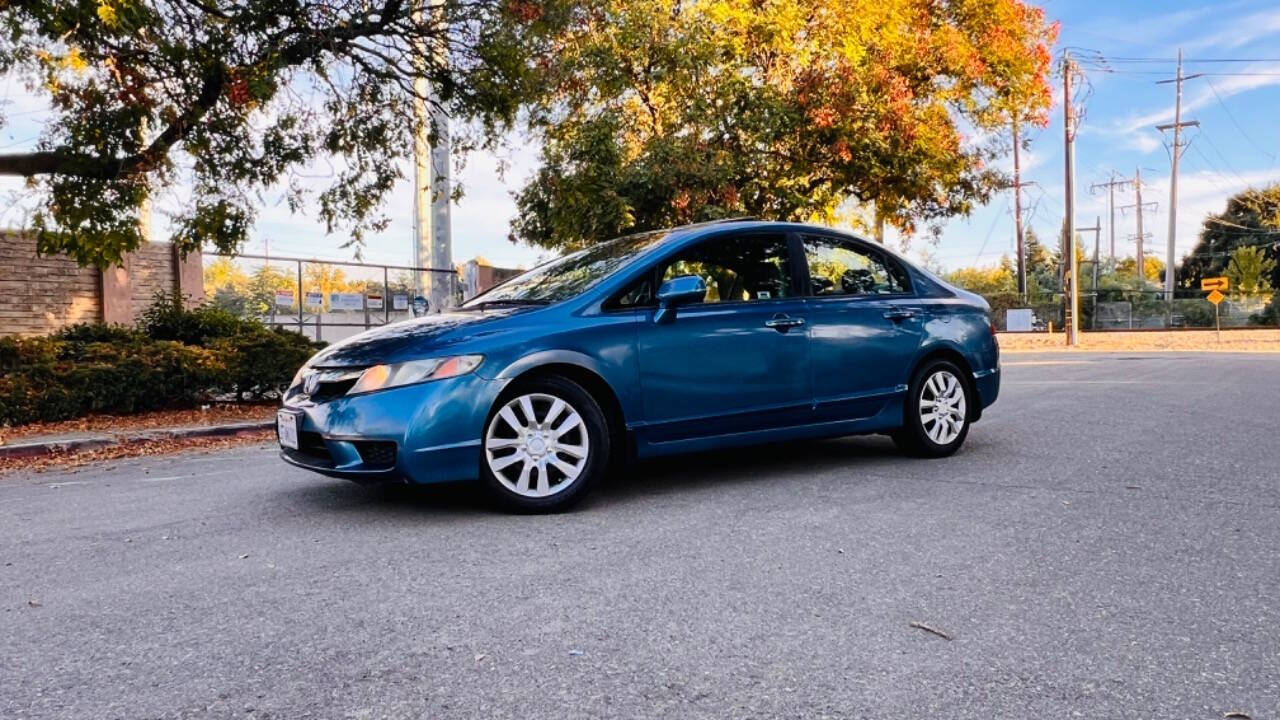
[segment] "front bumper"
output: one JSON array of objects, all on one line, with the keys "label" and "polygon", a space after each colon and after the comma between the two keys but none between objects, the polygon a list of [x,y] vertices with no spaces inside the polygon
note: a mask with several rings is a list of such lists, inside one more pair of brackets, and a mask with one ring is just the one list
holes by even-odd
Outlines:
[{"label": "front bumper", "polygon": [[281,457],[286,463],[319,473],[363,483],[394,482],[433,483],[473,479],[477,476],[483,425],[490,407],[506,382],[486,380],[474,374],[341,398],[322,403],[294,402],[283,409],[300,414],[298,451],[281,447]]}]

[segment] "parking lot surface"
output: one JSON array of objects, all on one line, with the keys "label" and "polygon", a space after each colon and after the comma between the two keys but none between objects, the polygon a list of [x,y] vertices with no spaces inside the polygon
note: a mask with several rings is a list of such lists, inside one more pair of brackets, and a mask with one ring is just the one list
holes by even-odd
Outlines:
[{"label": "parking lot surface", "polygon": [[467,718],[1219,718],[1236,710],[1258,719],[1280,717],[1280,355],[1006,355],[1002,395],[953,459],[907,460],[881,436],[785,445],[643,463],[566,515],[522,517],[497,514],[470,488],[431,488],[421,492],[370,489],[288,468],[269,447],[135,460],[65,472],[0,476],[0,718],[394,717]]}]

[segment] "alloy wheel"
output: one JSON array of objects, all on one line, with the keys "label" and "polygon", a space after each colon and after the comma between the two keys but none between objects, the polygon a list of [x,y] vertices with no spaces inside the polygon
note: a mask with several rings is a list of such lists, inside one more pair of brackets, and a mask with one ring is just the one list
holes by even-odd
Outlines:
[{"label": "alloy wheel", "polygon": [[929,376],[922,385],[919,406],[920,420],[926,434],[937,445],[946,445],[954,441],[960,434],[967,420],[965,391],[959,379],[952,373],[946,370],[939,370]]}]

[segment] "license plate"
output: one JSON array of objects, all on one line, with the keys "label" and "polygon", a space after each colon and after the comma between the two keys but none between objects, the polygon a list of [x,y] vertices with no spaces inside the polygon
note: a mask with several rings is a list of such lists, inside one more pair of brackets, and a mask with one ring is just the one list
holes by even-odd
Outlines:
[{"label": "license plate", "polygon": [[299,445],[298,434],[299,415],[283,410],[278,412],[277,417],[277,429],[279,442],[281,446],[291,449],[298,449]]}]

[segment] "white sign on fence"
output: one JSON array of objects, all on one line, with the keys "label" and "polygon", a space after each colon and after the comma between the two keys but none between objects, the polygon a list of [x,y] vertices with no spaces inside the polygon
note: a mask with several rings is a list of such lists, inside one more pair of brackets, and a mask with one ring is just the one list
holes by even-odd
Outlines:
[{"label": "white sign on fence", "polygon": [[330,292],[330,309],[335,311],[344,310],[362,310],[364,306],[364,297],[362,293],[339,292]]},{"label": "white sign on fence", "polygon": [[305,302],[307,306],[318,307],[322,305],[323,301],[323,294],[320,292],[307,292],[305,295]]},{"label": "white sign on fence", "polygon": [[1006,330],[1010,332],[1029,332],[1033,330],[1034,313],[1030,308],[1011,308],[1006,311]]},{"label": "white sign on fence", "polygon": [[382,309],[383,305],[383,297],[379,294],[370,294],[366,296],[367,300],[367,307],[370,309]]},{"label": "white sign on fence", "polygon": [[407,310],[409,306],[409,297],[406,295],[393,295],[393,309],[399,311]]},{"label": "white sign on fence", "polygon": [[294,293],[290,290],[275,290],[275,305],[282,307],[291,307],[294,303]]}]

